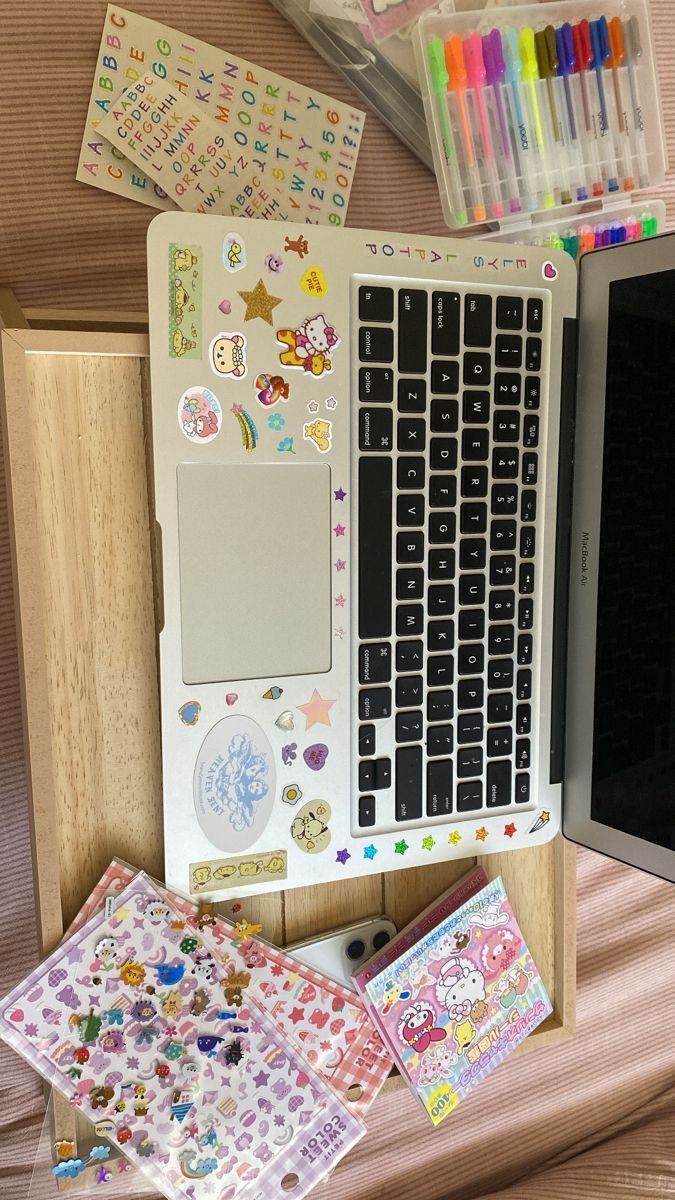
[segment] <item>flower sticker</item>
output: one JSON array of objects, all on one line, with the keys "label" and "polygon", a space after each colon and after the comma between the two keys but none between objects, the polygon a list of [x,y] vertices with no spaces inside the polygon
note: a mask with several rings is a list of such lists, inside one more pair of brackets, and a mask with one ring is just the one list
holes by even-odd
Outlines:
[{"label": "flower sticker", "polygon": [[278,413],[274,413],[269,416],[268,421],[269,428],[274,431],[279,431],[285,426],[285,419]]},{"label": "flower sticker", "polygon": [[295,453],[293,443],[293,437],[284,437],[278,444],[277,448],[279,452],[286,452]]}]

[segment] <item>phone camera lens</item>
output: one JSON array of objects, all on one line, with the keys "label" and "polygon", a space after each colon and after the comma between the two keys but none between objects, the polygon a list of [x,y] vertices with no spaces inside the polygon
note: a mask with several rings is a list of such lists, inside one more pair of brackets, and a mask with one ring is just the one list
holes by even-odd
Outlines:
[{"label": "phone camera lens", "polygon": [[347,946],[346,954],[348,958],[353,961],[360,959],[365,954],[365,943],[360,939],[356,939]]},{"label": "phone camera lens", "polygon": [[390,942],[391,939],[388,930],[382,929],[373,937],[373,947],[377,952]]}]

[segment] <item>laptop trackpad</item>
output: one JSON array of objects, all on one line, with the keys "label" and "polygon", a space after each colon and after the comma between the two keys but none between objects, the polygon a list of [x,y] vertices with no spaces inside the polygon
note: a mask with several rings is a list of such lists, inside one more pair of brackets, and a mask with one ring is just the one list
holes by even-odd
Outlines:
[{"label": "laptop trackpad", "polygon": [[183,681],[192,684],[325,672],[331,668],[330,471],[328,464],[222,464],[182,463],[177,468]]}]

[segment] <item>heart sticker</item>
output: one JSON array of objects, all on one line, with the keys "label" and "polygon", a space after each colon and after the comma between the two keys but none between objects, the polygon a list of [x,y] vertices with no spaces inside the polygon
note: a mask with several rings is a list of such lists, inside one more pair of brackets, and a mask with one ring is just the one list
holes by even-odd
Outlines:
[{"label": "heart sticker", "polygon": [[547,280],[555,280],[558,275],[558,271],[554,264],[548,261],[543,264],[543,277]]},{"label": "heart sticker", "polygon": [[307,766],[314,771],[319,771],[324,767],[329,751],[328,746],[322,743],[317,743],[311,745],[304,750],[303,754],[303,758]]},{"label": "heart sticker", "polygon": [[224,299],[219,303],[218,307],[221,313],[228,316],[231,312],[231,303],[228,299]]},{"label": "heart sticker", "polygon": [[285,731],[292,731],[294,728],[294,717],[291,710],[286,710],[280,714],[275,721],[275,725],[279,728]]}]

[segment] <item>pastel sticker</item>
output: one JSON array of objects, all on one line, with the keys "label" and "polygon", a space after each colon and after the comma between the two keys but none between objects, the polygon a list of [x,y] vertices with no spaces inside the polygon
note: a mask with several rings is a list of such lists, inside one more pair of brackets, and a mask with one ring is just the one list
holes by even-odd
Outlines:
[{"label": "pastel sticker", "polygon": [[308,319],[295,329],[279,329],[276,335],[277,341],[287,348],[280,351],[280,363],[285,366],[299,369],[316,377],[332,372],[332,354],[341,342],[333,326],[329,325],[322,313]]},{"label": "pastel sticker", "polygon": [[331,835],[328,824],[331,814],[331,809],[327,802],[323,800],[309,801],[300,809],[291,826],[291,834],[296,845],[304,852],[310,854],[317,853],[327,848],[330,843]]},{"label": "pastel sticker", "polygon": [[192,387],[182,394],[178,406],[178,420],[181,430],[189,440],[205,444],[213,440],[219,433],[222,423],[222,411],[220,403],[212,391],[206,387]]},{"label": "pastel sticker", "polygon": [[279,699],[284,689],[277,685],[273,685],[262,694],[262,699],[275,700]]},{"label": "pastel sticker", "polygon": [[257,855],[253,857],[209,860],[201,863],[190,864],[190,889],[192,893],[223,891],[241,886],[242,881],[255,880],[258,884],[287,878],[287,859],[285,851],[279,850]]},{"label": "pastel sticker", "polygon": [[303,752],[303,758],[307,766],[314,771],[318,771],[322,769],[326,762],[329,752],[328,746],[322,743],[316,743],[306,748]]},{"label": "pastel sticker", "polygon": [[303,425],[303,440],[312,441],[320,453],[326,453],[330,451],[332,442],[332,422],[322,419],[318,419],[314,421]]},{"label": "pastel sticker", "polygon": [[246,338],[240,333],[236,332],[232,333],[221,332],[210,343],[209,354],[211,369],[219,376],[230,376],[236,379],[243,378],[246,374],[247,369],[245,349],[246,345]]},{"label": "pastel sticker", "polygon": [[288,236],[285,237],[285,243],[284,248],[286,252],[295,252],[301,260],[306,256],[309,250],[308,242],[304,236],[300,235],[296,239],[292,239]]},{"label": "pastel sticker", "polygon": [[255,449],[258,439],[258,430],[250,414],[241,405],[234,403],[231,407],[231,411],[239,425],[243,447],[247,452],[251,452]]},{"label": "pastel sticker", "polygon": [[310,297],[320,299],[326,295],[329,289],[328,284],[323,269],[319,266],[311,266],[306,269],[301,278],[300,285],[303,291]]},{"label": "pastel sticker", "polygon": [[222,719],[208,733],[199,751],[194,774],[194,804],[200,827],[210,842],[220,850],[236,854],[247,849],[262,835],[271,815],[275,794],[275,770],[271,745],[266,735],[257,723],[247,717],[232,715]]},{"label": "pastel sticker", "polygon": [[229,299],[223,298],[225,299],[221,300],[218,306],[220,312],[224,314],[229,316],[231,312],[231,303]]},{"label": "pastel sticker", "polygon": [[223,265],[229,272],[234,273],[244,268],[247,264],[246,250],[243,238],[238,234],[231,233],[226,235],[223,241]]},{"label": "pastel sticker", "polygon": [[260,404],[268,408],[275,406],[280,400],[288,401],[291,386],[279,375],[264,373],[257,376],[255,382],[256,397]]},{"label": "pastel sticker", "polygon": [[275,719],[275,725],[282,730],[287,732],[293,730],[294,726],[294,717],[291,710],[285,710]]},{"label": "pastel sticker", "polygon": [[201,359],[203,354],[202,339],[201,246],[181,246],[170,243],[168,260],[169,316],[169,355],[173,358]]},{"label": "pastel sticker", "polygon": [[189,701],[180,706],[178,711],[181,720],[185,725],[194,726],[198,721],[201,710],[201,704],[197,701]]},{"label": "pastel sticker", "polygon": [[290,784],[283,788],[282,797],[282,801],[292,805],[296,804],[302,797],[302,792],[297,784]]},{"label": "pastel sticker", "polygon": [[265,264],[266,268],[270,273],[277,274],[283,270],[284,264],[283,258],[277,254],[268,254],[265,259]]}]

